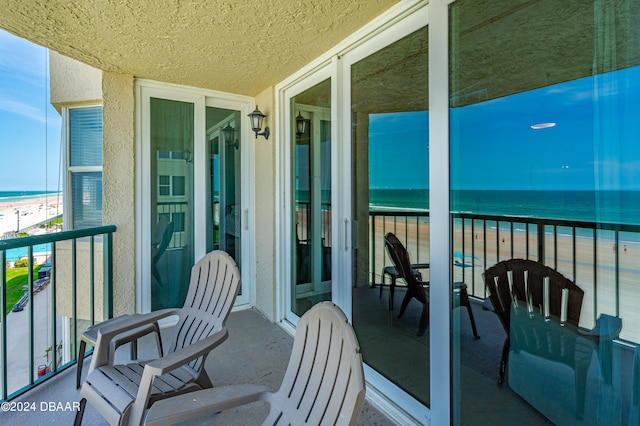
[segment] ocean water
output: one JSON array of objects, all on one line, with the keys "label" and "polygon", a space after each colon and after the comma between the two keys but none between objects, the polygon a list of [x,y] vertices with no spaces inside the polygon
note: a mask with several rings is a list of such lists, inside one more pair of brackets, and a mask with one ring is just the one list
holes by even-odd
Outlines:
[{"label": "ocean water", "polygon": [[[640,191],[535,191],[459,190],[451,192],[451,211],[458,212],[491,215],[506,215],[539,218],[572,220],[592,222],[640,225]],[[373,210],[400,210],[429,211],[429,190],[417,189],[408,190],[386,189],[371,189],[370,194],[370,204]]]},{"label": "ocean water", "polygon": [[[7,250],[6,255],[6,261],[14,261],[28,256],[28,251],[27,247],[22,247],[15,249]],[[40,254],[47,253],[51,251],[51,246],[50,242],[45,244],[33,245],[33,254]]]},{"label": "ocean water", "polygon": [[57,191],[0,191],[0,203],[5,202],[18,201],[33,198],[37,198],[42,197],[46,195],[53,197],[60,193]]}]

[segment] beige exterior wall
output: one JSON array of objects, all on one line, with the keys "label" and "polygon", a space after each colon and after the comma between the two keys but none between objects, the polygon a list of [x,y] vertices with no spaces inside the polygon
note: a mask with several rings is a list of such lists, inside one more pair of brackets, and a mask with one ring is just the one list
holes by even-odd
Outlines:
[{"label": "beige exterior wall", "polygon": [[[103,224],[116,225],[117,230],[113,238],[113,248],[114,294],[113,298],[114,316],[135,311],[135,117],[135,107],[134,82],[132,76],[107,73],[51,51],[50,56],[50,80],[51,102],[60,112],[62,107],[100,102],[103,106]],[[88,296],[80,289],[78,295],[80,305],[87,305],[80,299]],[[64,285],[71,278],[63,275],[60,279],[60,285]],[[60,255],[60,262],[66,262],[67,253]],[[66,269],[66,263],[60,263],[58,271]],[[88,265],[79,265],[78,271],[88,269]],[[83,318],[85,313],[78,312],[78,317]],[[60,308],[70,310],[70,306]],[[100,268],[102,268],[102,261],[100,256]],[[98,292],[102,292],[101,283]]]},{"label": "beige exterior wall", "polygon": [[61,106],[70,105],[76,105],[90,103],[102,100],[101,82],[102,80],[102,71],[72,59],[50,50],[50,96],[52,105],[61,113]]},{"label": "beige exterior wall", "polygon": [[[72,304],[72,241],[64,241],[56,244],[56,266],[55,273],[56,311],[59,316],[73,317]],[[76,312],[79,320],[91,320],[90,263],[90,244],[88,238],[76,241]],[[103,245],[101,239],[96,238],[94,245],[94,315],[97,322],[103,320]]]},{"label": "beige exterior wall", "polygon": [[103,224],[117,226],[113,239],[113,300],[114,316],[135,312],[135,279],[136,263],[135,240],[135,97],[134,80],[132,76],[104,72],[102,81],[103,103]]},{"label": "beige exterior wall", "polygon": [[276,296],[277,292],[275,276],[276,268],[276,224],[275,211],[276,169],[275,165],[277,136],[275,126],[275,95],[274,88],[270,87],[256,96],[255,100],[260,109],[266,116],[264,125],[270,128],[271,134],[267,142],[261,137],[255,140],[255,170],[254,174],[255,204],[255,300],[256,308],[263,312],[267,318],[273,321],[277,320],[277,303]]}]

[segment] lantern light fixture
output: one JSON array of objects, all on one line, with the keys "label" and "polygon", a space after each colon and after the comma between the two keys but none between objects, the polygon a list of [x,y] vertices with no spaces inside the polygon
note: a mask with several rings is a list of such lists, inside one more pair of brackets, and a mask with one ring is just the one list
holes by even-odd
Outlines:
[{"label": "lantern light fixture", "polygon": [[270,135],[270,131],[269,127],[265,127],[264,131],[260,132],[262,128],[264,118],[266,117],[258,108],[256,105],[256,109],[252,113],[248,114],[249,119],[250,118],[252,130],[255,132],[255,137],[264,136],[267,141],[269,136]]},{"label": "lantern light fixture", "polygon": [[307,130],[307,126],[310,121],[311,120],[306,119],[302,116],[300,110],[297,117],[296,118],[296,134],[298,138],[302,137],[306,132]]},{"label": "lantern light fixture", "polygon": [[239,142],[235,137],[235,128],[230,125],[230,123],[227,123],[227,125],[221,129],[223,140],[225,144],[231,147],[238,149],[239,143]]}]

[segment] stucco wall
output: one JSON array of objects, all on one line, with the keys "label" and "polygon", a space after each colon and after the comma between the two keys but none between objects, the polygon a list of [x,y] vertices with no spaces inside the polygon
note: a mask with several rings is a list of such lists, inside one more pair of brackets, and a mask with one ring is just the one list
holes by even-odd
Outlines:
[{"label": "stucco wall", "polygon": [[271,135],[266,142],[262,136],[255,140],[255,172],[254,177],[255,199],[255,254],[256,258],[255,267],[256,308],[263,312],[272,321],[276,321],[276,283],[275,279],[276,253],[275,187],[276,177],[275,157],[276,151],[275,106],[274,88],[270,87],[255,97],[256,103],[266,116],[264,126],[270,126]]},{"label": "stucco wall", "polygon": [[60,113],[62,106],[95,102],[101,100],[102,96],[101,87],[102,71],[70,58],[64,56],[50,50],[50,92],[51,102]]},{"label": "stucco wall", "polygon": [[[64,241],[56,244],[56,258],[55,281],[57,315],[73,317],[72,293],[72,241]],[[90,288],[90,244],[88,239],[81,239],[76,242],[76,266],[75,270],[76,280],[76,313],[79,320],[90,320],[91,293]],[[96,322],[104,320],[103,313],[103,247],[101,238],[96,237],[94,248],[94,314]]]},{"label": "stucco wall", "polygon": [[107,225],[114,224],[117,228],[113,240],[114,295],[113,299],[114,315],[118,315],[135,312],[135,265],[136,259],[135,246],[135,99],[134,80],[132,76],[104,72],[102,81],[103,109],[103,224]]}]

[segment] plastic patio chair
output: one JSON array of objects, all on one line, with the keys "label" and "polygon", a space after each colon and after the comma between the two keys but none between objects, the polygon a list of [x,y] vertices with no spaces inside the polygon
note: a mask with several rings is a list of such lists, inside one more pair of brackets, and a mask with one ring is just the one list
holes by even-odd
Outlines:
[{"label": "plastic patio chair", "polygon": [[[139,425],[146,409],[156,401],[174,395],[212,387],[211,382],[203,366],[206,358],[210,351],[227,339],[228,331],[225,324],[238,292],[241,278],[237,265],[226,252],[215,251],[208,254],[193,266],[186,300],[182,308],[166,309],[132,317],[133,321],[126,321],[100,329],[89,373],[80,391],[80,409],[76,416],[75,424],[79,426],[87,402],[97,409],[111,425]],[[164,357],[147,362],[134,362],[122,365],[111,365],[110,348],[114,337],[147,323],[156,323],[159,319],[175,315],[179,317],[168,352]]]},{"label": "plastic patio chair", "polygon": [[362,359],[355,334],[344,313],[332,302],[321,302],[304,314],[298,323],[291,356],[283,381],[278,391],[272,392],[264,386],[247,384],[218,387],[162,400],[152,406],[147,415],[145,425],[152,426],[169,425],[204,416],[257,401],[268,401],[271,410],[262,425],[294,425],[298,424],[321,425],[355,425],[364,403],[365,387]]},{"label": "plastic patio chair", "polygon": [[[423,335],[428,325],[429,319],[428,282],[421,281],[419,273],[416,273],[416,268],[412,266],[408,251],[399,239],[392,233],[390,232],[385,235],[385,246],[398,274],[398,277],[403,279],[407,284],[407,290],[402,302],[398,317],[402,317],[411,299],[414,298],[423,304],[423,308],[418,327],[418,336]],[[474,318],[470,303],[466,284],[462,282],[454,282],[453,285],[454,306],[466,306],[474,337],[479,339]]]},{"label": "plastic patio chair", "polygon": [[[488,308],[498,316],[507,335],[504,341],[499,371],[498,384],[503,384],[507,369],[510,350],[516,352],[525,352],[536,359],[549,361],[551,365],[564,364],[574,371],[576,404],[575,414],[579,419],[584,412],[586,379],[593,352],[597,354],[600,365],[600,373],[606,383],[611,383],[611,368],[610,363],[611,341],[618,337],[622,327],[622,322],[620,318],[601,313],[592,330],[578,328],[579,324],[584,292],[579,286],[554,269],[536,261],[521,259],[511,259],[500,262],[486,270],[484,274],[485,286],[489,293],[490,304]],[[548,281],[548,290],[545,290],[545,281]]]}]

